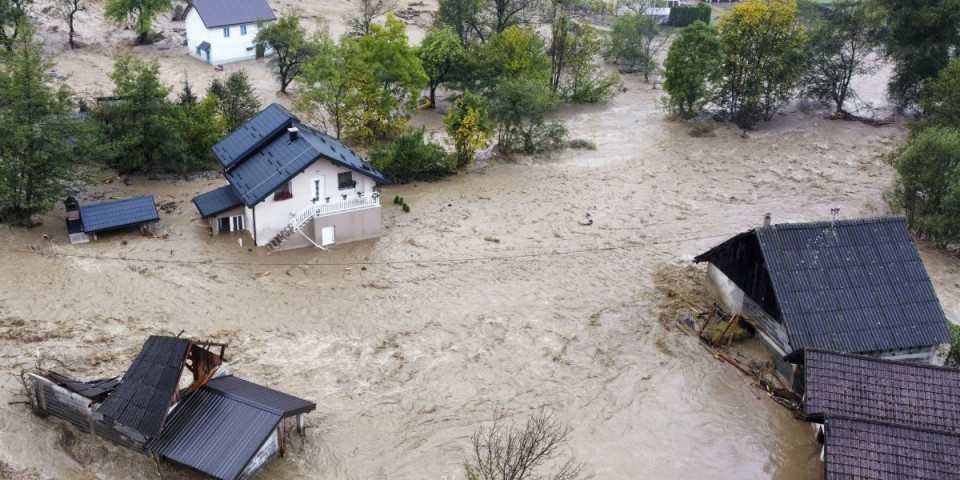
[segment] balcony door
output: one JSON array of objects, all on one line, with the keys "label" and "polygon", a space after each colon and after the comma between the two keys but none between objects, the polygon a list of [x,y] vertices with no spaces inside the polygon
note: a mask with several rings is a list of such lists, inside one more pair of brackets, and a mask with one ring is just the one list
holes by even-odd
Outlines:
[{"label": "balcony door", "polygon": [[325,202],[325,176],[321,176],[318,178],[314,178],[312,182],[313,182],[313,189],[314,197],[313,197],[316,202]]}]

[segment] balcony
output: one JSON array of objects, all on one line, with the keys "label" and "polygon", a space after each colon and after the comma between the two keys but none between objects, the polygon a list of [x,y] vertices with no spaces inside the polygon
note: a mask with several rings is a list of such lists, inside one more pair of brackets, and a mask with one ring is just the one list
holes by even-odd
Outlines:
[{"label": "balcony", "polygon": [[362,196],[350,197],[344,200],[325,202],[318,202],[311,206],[313,210],[313,216],[317,217],[337,214],[349,211],[358,210],[380,206],[379,199],[379,192],[374,192],[371,194],[366,194]]}]

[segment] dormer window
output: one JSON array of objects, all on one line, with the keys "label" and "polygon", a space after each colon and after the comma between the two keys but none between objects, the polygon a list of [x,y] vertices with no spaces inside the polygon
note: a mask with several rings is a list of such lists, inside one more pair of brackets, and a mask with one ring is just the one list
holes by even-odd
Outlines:
[{"label": "dormer window", "polygon": [[355,188],[356,182],[352,176],[352,172],[348,171],[349,172],[343,172],[338,174],[338,189],[342,190]]}]

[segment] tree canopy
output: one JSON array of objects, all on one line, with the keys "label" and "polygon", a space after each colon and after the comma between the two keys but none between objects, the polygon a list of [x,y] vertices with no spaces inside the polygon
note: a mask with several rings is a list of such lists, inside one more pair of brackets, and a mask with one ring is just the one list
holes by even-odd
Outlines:
[{"label": "tree canopy", "polygon": [[274,22],[260,26],[255,41],[257,47],[265,50],[270,49],[273,53],[270,63],[275,72],[280,83],[280,92],[286,95],[288,87],[300,73],[303,66],[308,63],[317,52],[318,44],[307,37],[306,29],[301,26],[297,12],[293,12],[279,18]]},{"label": "tree canopy", "polygon": [[106,18],[118,24],[123,24],[130,21],[134,24],[138,44],[149,43],[151,26],[155,16],[172,8],[172,0],[107,0],[104,12]]},{"label": "tree canopy", "polygon": [[666,100],[667,111],[686,119],[696,116],[716,95],[716,86],[722,81],[724,57],[723,48],[717,35],[716,30],[699,21],[695,22],[682,30],[676,41],[672,44],[665,61],[663,89],[669,94]]}]

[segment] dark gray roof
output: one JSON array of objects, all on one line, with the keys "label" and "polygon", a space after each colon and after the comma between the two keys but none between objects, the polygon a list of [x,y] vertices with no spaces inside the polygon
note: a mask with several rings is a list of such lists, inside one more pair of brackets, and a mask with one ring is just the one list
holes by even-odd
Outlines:
[{"label": "dark gray roof", "polygon": [[198,45],[197,49],[200,51],[209,51],[211,46],[210,42],[204,41],[203,41]]},{"label": "dark gray roof", "polygon": [[285,417],[309,412],[315,410],[316,404],[312,402],[247,381],[234,376],[226,376],[214,379],[207,383],[205,387],[231,398],[238,399]]},{"label": "dark gray roof", "polygon": [[205,26],[209,28],[214,28],[233,25],[254,23],[258,21],[271,21],[276,19],[275,14],[265,0],[190,0],[191,7],[196,9]]},{"label": "dark gray roof", "polygon": [[120,383],[119,377],[115,377],[88,381],[87,382],[79,381],[53,371],[49,371],[46,376],[71,391],[89,399],[97,399],[113,391]]},{"label": "dark gray roof", "polygon": [[147,437],[154,437],[159,433],[168,409],[172,402],[177,391],[179,379],[188,350],[189,342],[184,339],[162,336],[149,336],[141,350],[122,378],[122,382],[98,409],[100,413],[113,419],[118,423],[133,429]]},{"label": "dark gray roof", "polygon": [[804,414],[809,420],[820,421],[826,416],[842,416],[857,419],[880,421],[907,426],[960,434],[960,370],[950,368],[885,360],[870,357],[817,350],[805,350],[803,354],[804,372]]},{"label": "dark gray roof", "polygon": [[169,459],[217,478],[231,480],[239,478],[249,462],[272,433],[282,419],[280,415],[257,406],[225,395],[215,390],[205,387],[191,395],[174,409],[162,433],[146,445],[147,449]]},{"label": "dark gray roof", "polygon": [[824,456],[825,480],[867,479],[872,480],[943,480],[960,479],[960,436],[918,429],[914,429],[874,422],[841,418],[827,418],[825,423]]},{"label": "dark gray roof", "polygon": [[[827,222],[784,224],[758,228],[737,236],[694,259],[724,265],[724,255],[730,256],[731,248],[754,237],[759,244],[765,272],[769,276],[779,313],[786,326],[792,349],[815,348],[848,352],[868,352],[930,346],[950,342],[952,338],[946,319],[903,217],[885,217]],[[753,281],[755,274],[743,275],[727,265],[719,268],[746,291],[753,288],[745,282]]]},{"label": "dark gray roof", "polygon": [[229,169],[242,160],[244,160],[258,148],[274,139],[279,133],[285,131],[298,118],[276,102],[267,107],[243,125],[212,147],[214,155],[220,162],[224,169]]},{"label": "dark gray roof", "polygon": [[224,186],[197,196],[192,199],[200,213],[202,218],[209,218],[228,210],[243,205],[243,203],[237,195],[235,190],[230,184]]},{"label": "dark gray roof", "polygon": [[[213,147],[214,154],[225,168],[225,175],[241,201],[251,208],[318,160],[325,160],[369,177],[383,184],[389,184],[389,180],[363,160],[353,151],[328,135],[301,123],[297,118],[283,107],[274,103]],[[290,141],[287,131],[290,126],[298,128],[297,140]]]},{"label": "dark gray roof", "polygon": [[145,195],[126,199],[113,201],[79,207],[81,220],[84,232],[91,233],[132,226],[159,220],[158,212],[152,195]]}]

